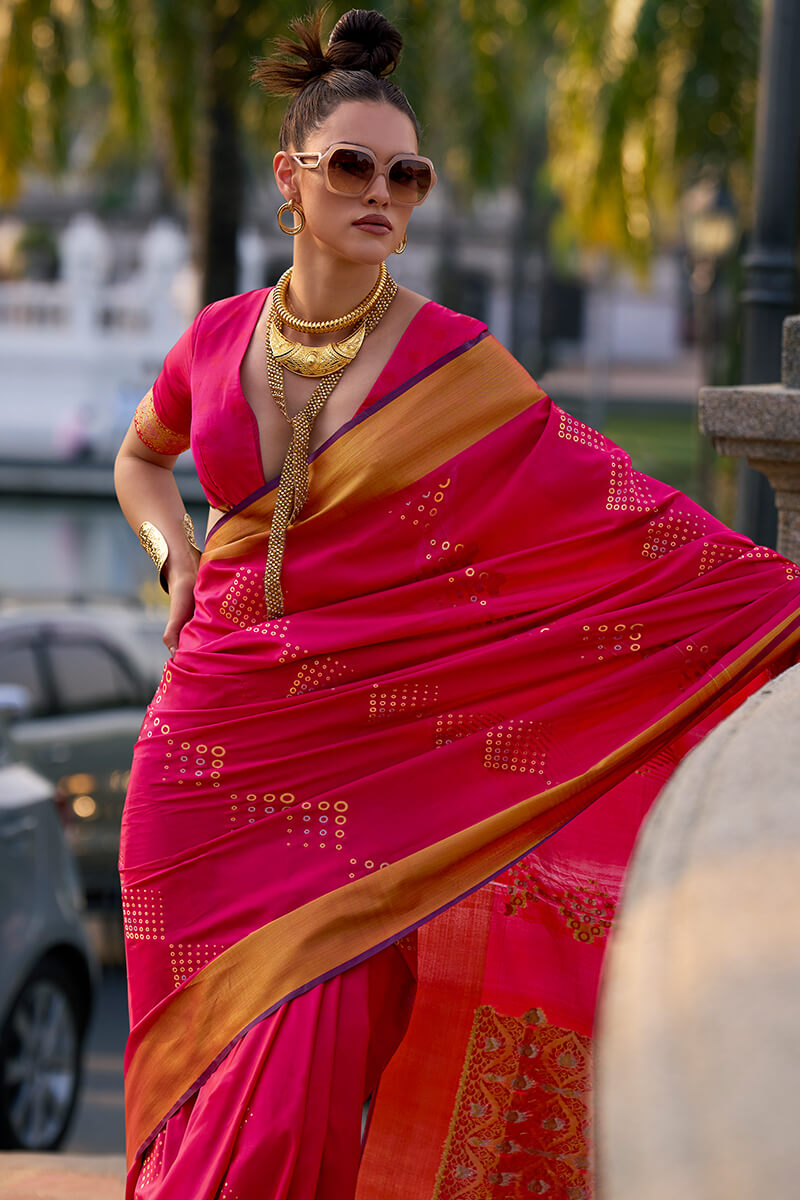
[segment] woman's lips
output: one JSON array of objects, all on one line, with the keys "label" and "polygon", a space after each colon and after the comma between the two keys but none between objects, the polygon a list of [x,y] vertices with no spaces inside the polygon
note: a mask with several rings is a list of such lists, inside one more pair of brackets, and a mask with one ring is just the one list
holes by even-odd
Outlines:
[{"label": "woman's lips", "polygon": [[365,218],[353,223],[355,227],[374,234],[384,235],[390,233],[392,228],[389,222],[376,218]]}]

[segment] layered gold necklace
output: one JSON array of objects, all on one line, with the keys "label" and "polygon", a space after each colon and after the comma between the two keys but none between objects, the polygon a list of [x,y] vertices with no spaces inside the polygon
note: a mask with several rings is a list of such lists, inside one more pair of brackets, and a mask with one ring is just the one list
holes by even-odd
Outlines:
[{"label": "layered gold necklace", "polygon": [[[287,294],[292,275],[292,268],[286,271],[277,284],[274,290],[271,318],[269,322],[269,345],[275,360],[295,374],[306,377],[322,377],[334,373],[349,364],[360,350],[367,332],[367,317],[385,298],[392,285],[386,266],[382,262],[377,282],[366,298],[354,309],[340,317],[319,321],[306,320],[293,315],[287,305]],[[309,346],[292,341],[285,336],[280,327],[284,325],[299,332],[314,333],[328,333],[358,324],[358,328],[345,339],[320,346]]]},{"label": "layered gold necklace", "polygon": [[[326,321],[308,321],[297,317],[286,308],[286,293],[291,277],[291,269],[283,275],[273,291],[272,306],[268,317],[266,343],[267,376],[272,396],[291,429],[291,438],[280,476],[270,530],[264,582],[264,591],[267,616],[271,619],[282,615],[284,610],[281,573],[287,530],[300,514],[307,500],[309,481],[309,446],[311,432],[317,416],[367,336],[375,329],[390,306],[397,291],[397,285],[382,263],[378,281],[367,297],[351,312]],[[300,375],[322,378],[303,408],[294,416],[290,416],[286,408],[284,389],[283,366]],[[348,326],[361,321],[359,329],[343,341],[320,347],[310,347],[290,342],[280,333],[279,324],[310,333],[323,333]],[[275,346],[281,347],[281,339],[290,348],[279,357]],[[338,365],[329,365],[338,354]],[[318,369],[325,362],[325,370]]]}]

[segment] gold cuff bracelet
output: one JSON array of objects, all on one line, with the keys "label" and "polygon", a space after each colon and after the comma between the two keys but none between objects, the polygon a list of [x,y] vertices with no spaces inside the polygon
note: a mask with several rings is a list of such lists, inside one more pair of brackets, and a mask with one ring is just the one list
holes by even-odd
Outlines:
[{"label": "gold cuff bracelet", "polygon": [[[153,561],[156,567],[160,584],[164,591],[168,593],[168,587],[164,573],[164,568],[169,552],[168,545],[164,536],[156,526],[146,521],[139,526],[138,535],[141,544]],[[202,552],[195,539],[193,522],[191,516],[185,512],[183,516],[183,528],[186,539],[190,546],[201,554]]]},{"label": "gold cuff bracelet", "polygon": [[200,553],[202,552],[195,539],[194,527],[191,516],[185,511],[183,518],[183,526],[185,535],[189,545]]},{"label": "gold cuff bracelet", "polygon": [[168,546],[166,540],[160,530],[149,522],[145,521],[140,526],[138,532],[140,543],[155,564],[161,586],[164,591],[168,593],[168,588],[163,571],[168,555]]}]

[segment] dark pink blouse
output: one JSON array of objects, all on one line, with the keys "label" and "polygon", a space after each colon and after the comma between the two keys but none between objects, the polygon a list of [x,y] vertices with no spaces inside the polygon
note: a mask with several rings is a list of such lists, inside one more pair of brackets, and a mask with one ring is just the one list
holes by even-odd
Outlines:
[{"label": "dark pink blouse", "polygon": [[[200,481],[210,505],[224,510],[234,507],[277,480],[264,480],[257,422],[242,390],[240,368],[269,289],[265,288],[223,299],[204,308],[170,351],[152,388],[137,410],[136,427],[141,439],[152,449],[162,453],[176,453],[191,446]],[[354,417],[339,429],[328,442],[367,416],[373,407],[414,381],[415,376],[486,328],[483,323],[428,301],[413,318],[390,358]]]}]

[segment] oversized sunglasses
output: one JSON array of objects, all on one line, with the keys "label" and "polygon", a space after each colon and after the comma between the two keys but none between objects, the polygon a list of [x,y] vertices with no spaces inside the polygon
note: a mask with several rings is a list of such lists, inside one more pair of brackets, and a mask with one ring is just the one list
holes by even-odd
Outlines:
[{"label": "oversized sunglasses", "polygon": [[379,164],[374,154],[369,148],[350,144],[334,144],[324,152],[298,152],[289,156],[302,167],[311,169],[322,168],[325,186],[334,193],[360,197],[371,185],[379,173],[385,177],[390,197],[393,203],[404,205],[417,205],[423,202],[435,184],[437,179],[432,161],[417,155],[397,154],[384,165]]}]

